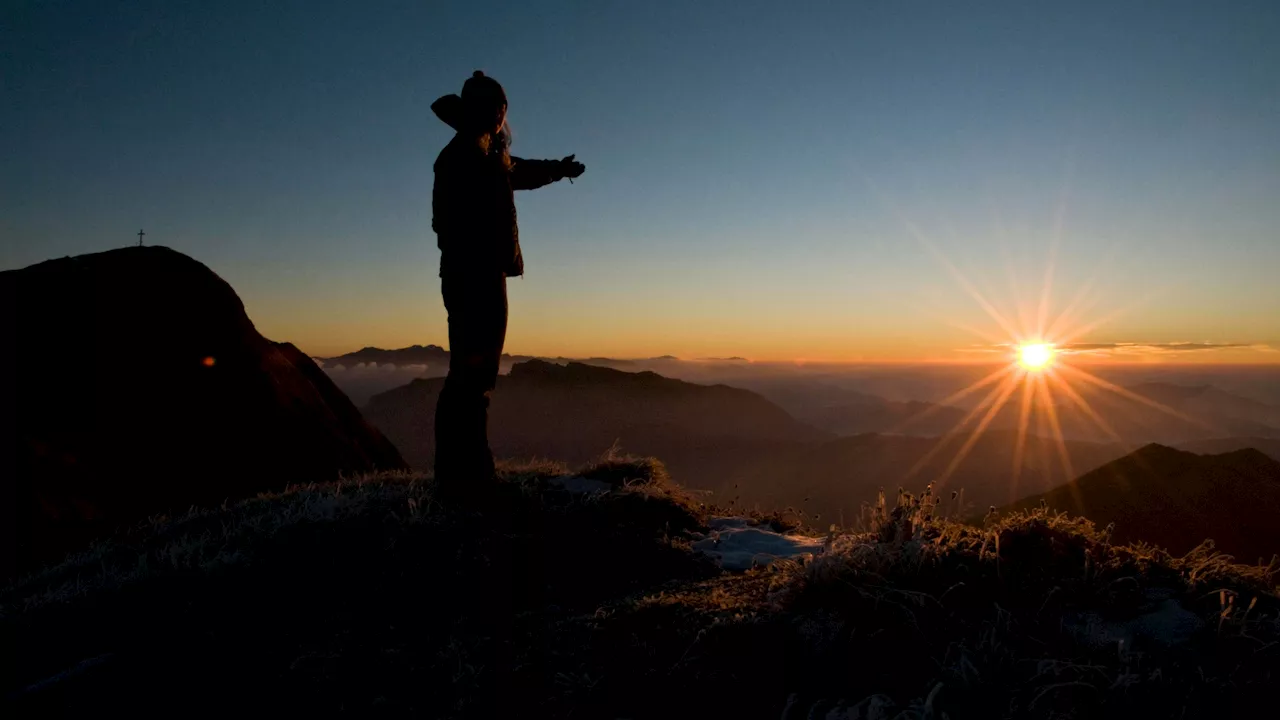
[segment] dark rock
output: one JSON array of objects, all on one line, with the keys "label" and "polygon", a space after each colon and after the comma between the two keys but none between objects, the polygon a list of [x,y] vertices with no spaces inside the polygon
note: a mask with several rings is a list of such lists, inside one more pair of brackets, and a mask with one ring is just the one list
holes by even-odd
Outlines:
[{"label": "dark rock", "polygon": [[195,504],[215,504],[298,483],[336,480],[339,474],[406,467],[396,448],[362,418],[358,410],[312,361],[291,344],[270,342],[256,331],[234,289],[201,263],[164,247],[138,247],[49,261],[23,269],[0,273],[0,519],[0,575],[27,571],[114,528],[163,512],[180,512]]}]

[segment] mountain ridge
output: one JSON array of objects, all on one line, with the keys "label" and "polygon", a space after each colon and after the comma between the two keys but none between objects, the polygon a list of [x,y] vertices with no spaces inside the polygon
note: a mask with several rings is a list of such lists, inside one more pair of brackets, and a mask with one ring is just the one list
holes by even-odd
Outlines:
[{"label": "mountain ridge", "polygon": [[[808,426],[755,392],[725,384],[703,385],[665,377],[652,371],[634,372],[575,363],[563,365],[534,359],[514,366],[508,376],[500,376],[491,400],[490,441],[498,457],[548,459],[574,464],[590,459],[617,443],[623,451],[663,457],[676,480],[692,489],[714,491],[721,501],[766,507],[792,506],[830,518],[856,519],[879,490],[906,486],[915,493],[945,474],[964,441],[964,434],[938,438],[870,433],[845,438]],[[946,490],[965,488],[964,501],[972,505],[1003,504],[1070,480],[1059,464],[1056,445],[1037,435],[1028,436],[1019,472],[1013,473],[1015,437],[1010,431],[990,431],[954,467]],[[392,439],[416,467],[428,467],[432,459],[433,407],[443,379],[420,379],[372,398],[365,414]],[[1122,456],[1130,448],[1113,444],[1070,441],[1064,445],[1078,471],[1091,469]]]},{"label": "mountain ridge", "polygon": [[1031,510],[1041,504],[1087,517],[1099,525],[1114,524],[1117,542],[1145,541],[1164,547],[1176,554],[1189,552],[1207,538],[1212,539],[1218,549],[1248,562],[1280,553],[1280,528],[1274,520],[1280,515],[1280,462],[1251,447],[1215,455],[1200,455],[1153,442],[1057,488],[1006,506],[1003,511]]},{"label": "mountain ridge", "polygon": [[[776,443],[815,442],[833,437],[793,418],[782,409],[750,391],[725,385],[703,385],[667,378],[650,371],[636,373],[572,362],[563,365],[535,359],[515,364],[508,375],[499,376],[490,407],[490,440],[496,454],[503,457],[543,457],[571,463],[582,463],[618,443],[627,452],[653,455],[665,450],[674,467],[688,467],[713,450],[728,458]],[[409,462],[421,468],[429,465],[433,452],[434,407],[443,378],[419,378],[404,386],[373,396],[365,408],[366,416],[401,448]]]}]

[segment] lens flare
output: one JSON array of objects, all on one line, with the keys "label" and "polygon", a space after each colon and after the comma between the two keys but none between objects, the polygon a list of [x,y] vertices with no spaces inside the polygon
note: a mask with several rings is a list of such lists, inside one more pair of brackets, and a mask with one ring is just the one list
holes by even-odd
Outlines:
[{"label": "lens flare", "polygon": [[1055,353],[1053,346],[1047,343],[1027,343],[1019,346],[1017,355],[1018,363],[1026,371],[1039,371],[1045,369],[1052,363]]},{"label": "lens flare", "polygon": [[[1132,308],[1119,307],[1090,320],[1102,299],[1094,288],[1107,262],[1101,263],[1094,278],[1081,286],[1063,311],[1053,312],[1053,289],[1058,252],[1066,214],[1069,182],[1064,181],[1063,193],[1055,215],[1047,262],[1037,301],[1025,302],[1013,265],[1006,255],[1006,269],[1011,287],[1012,309],[992,300],[983,286],[970,280],[942,251],[939,246],[868,179],[871,189],[903,227],[977,305],[995,326],[983,329],[944,315],[943,321],[983,339],[989,352],[1002,354],[1006,360],[991,373],[900,422],[887,432],[895,434],[940,409],[964,401],[969,410],[956,425],[936,439],[932,447],[904,474],[907,480],[924,471],[939,454],[956,450],[953,459],[930,483],[936,492],[950,479],[985,432],[1012,430],[1008,503],[1028,493],[1019,485],[1024,471],[1035,469],[1047,474],[1056,450],[1063,474],[1058,483],[1076,478],[1076,468],[1068,449],[1068,434],[1092,435],[1094,429],[1114,442],[1123,443],[1124,438],[1092,402],[1123,400],[1134,406],[1144,406],[1219,435],[1224,430],[1102,378],[1079,365],[1090,357],[1091,346],[1080,343],[1096,330]],[[1106,410],[1119,413],[1122,419],[1130,411],[1123,406]],[[1076,485],[1068,485],[1082,508]],[[1048,442],[1030,444],[1032,436]],[[953,444],[967,434],[958,449]]]}]

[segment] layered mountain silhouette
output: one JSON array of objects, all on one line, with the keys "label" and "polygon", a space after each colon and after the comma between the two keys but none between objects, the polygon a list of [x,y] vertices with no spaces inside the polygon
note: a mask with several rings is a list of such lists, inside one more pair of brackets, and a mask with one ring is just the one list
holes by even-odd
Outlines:
[{"label": "layered mountain silhouette", "polygon": [[442,365],[447,367],[450,353],[442,347],[430,344],[425,346],[419,345],[390,350],[369,346],[353,352],[329,358],[316,358],[322,367],[344,366],[349,367],[362,364],[395,365],[399,366],[412,365]]},{"label": "layered mountain silhouette", "polygon": [[1145,541],[1161,546],[1176,554],[1187,553],[1206,538],[1212,539],[1219,550],[1232,554],[1242,563],[1266,562],[1280,549],[1280,462],[1252,448],[1216,455],[1199,455],[1153,443],[1048,492],[1013,503],[1005,510],[1032,509],[1043,503],[1051,508],[1085,516],[1100,526],[1115,523],[1114,538],[1120,542]]},{"label": "layered mountain silhouette", "polygon": [[[447,374],[450,355],[448,350],[436,345],[429,344],[389,350],[375,347],[366,347],[358,351],[328,358],[315,359],[337,385],[359,406],[364,406],[373,396],[422,378],[442,377]],[[638,370],[639,361],[595,357],[577,361],[586,364],[632,370]],[[507,373],[515,363],[535,359],[529,356],[502,354],[499,371]],[[548,360],[562,364],[572,361],[562,357]]]},{"label": "layered mountain silhouette", "polygon": [[735,481],[744,501],[770,507],[803,503],[806,510],[816,510],[824,517],[848,522],[858,518],[865,503],[872,502],[883,489],[891,506],[899,488],[918,495],[930,482],[945,504],[939,511],[950,516],[963,516],[992,505],[1000,505],[1062,485],[1079,473],[1089,471],[1124,455],[1128,448],[1116,444],[1070,441],[1064,443],[1072,474],[1063,465],[1056,442],[1036,435],[1026,435],[1022,452],[1018,457],[1016,435],[1008,431],[985,432],[962,456],[968,434],[932,438],[898,435],[869,434],[834,440],[798,452],[773,456],[748,467]]},{"label": "layered mountain silhouette", "polygon": [[[1058,422],[1064,437],[1076,439],[1097,440],[1113,439],[1112,432],[1125,442],[1144,444],[1154,442],[1169,445],[1225,437],[1263,437],[1280,438],[1280,409],[1207,386],[1190,387],[1165,383],[1137,384],[1124,389],[1130,394],[1121,394],[1082,382],[1073,382],[1072,386],[1093,411],[1093,415],[1060,393],[1055,393]],[[994,427],[1016,427],[1019,420],[1019,409],[1016,400],[1008,404],[992,423]],[[1043,435],[1050,432],[1043,412],[1033,419]],[[1101,419],[1105,427],[1093,416]]]},{"label": "layered mountain silhouette", "polygon": [[957,426],[966,413],[960,409],[917,401],[894,401],[878,399],[874,402],[858,404],[829,406],[798,417],[819,427],[841,435],[855,435],[872,432],[883,432],[921,436],[936,436],[944,434]]},{"label": "layered mountain silhouette", "polygon": [[[973,445],[954,469],[948,470],[966,440],[963,435],[940,438],[869,434],[844,439],[801,422],[754,392],[720,385],[708,386],[663,377],[651,372],[634,373],[573,363],[564,366],[542,361],[516,364],[509,375],[500,377],[492,398],[490,433],[492,446],[499,457],[551,459],[571,463],[585,463],[616,443],[626,452],[663,458],[677,480],[692,488],[715,491],[719,500],[767,508],[791,505],[826,517],[853,520],[882,488],[893,494],[900,485],[917,492],[946,475],[945,489],[966,490],[962,501],[971,507],[1003,504],[1071,480],[1058,459],[1056,444],[1029,435],[1016,472],[1014,462],[1016,439],[1010,432],[990,432]],[[433,453],[434,407],[444,379],[422,379],[374,397],[365,409],[366,416],[393,440],[413,465],[429,468]],[[1129,448],[1118,445],[1073,441],[1065,444],[1074,470],[1082,473],[1122,456]]]},{"label": "layered mountain silhouette", "polygon": [[270,342],[258,333],[233,289],[203,264],[165,247],[138,247],[48,261],[23,269],[0,273],[0,457],[3,509],[0,565],[6,575],[31,568],[113,528],[161,512],[186,510],[192,504],[214,504],[295,483],[336,480],[340,474],[405,467],[397,450],[373,427],[315,363],[291,344]]},{"label": "layered mountain silhouette", "polygon": [[[440,346],[430,344],[394,349],[386,349],[369,346],[353,352],[337,356],[315,359],[321,366],[328,368],[340,366],[351,367],[358,365],[390,365],[401,366],[422,365],[447,367],[450,355],[448,350]],[[575,361],[589,364],[610,367],[634,367],[645,361],[638,360],[616,359],[604,357],[593,357]],[[502,364],[510,364],[535,359],[543,359],[565,362],[572,360],[564,357],[552,358],[536,358],[525,355],[514,355],[503,353]]]},{"label": "layered mountain silhouette", "polygon": [[[662,457],[675,473],[696,487],[704,487],[725,473],[762,455],[827,440],[833,436],[801,423],[775,405],[749,391],[721,385],[705,386],[666,378],[651,372],[632,373],[580,363],[561,365],[536,359],[516,364],[507,375],[499,377],[490,410],[490,440],[498,457],[544,458],[578,464],[597,457],[617,444],[624,452]],[[429,378],[374,396],[364,410],[370,420],[385,432],[414,466],[429,467],[433,456],[434,409],[444,378]]]},{"label": "layered mountain silhouette", "polygon": [[1273,459],[1280,461],[1280,438],[1238,437],[1229,437],[1200,440],[1181,444],[1177,448],[1199,454],[1221,454],[1250,448],[1259,450]]},{"label": "layered mountain silhouette", "polygon": [[1185,414],[1228,419],[1243,426],[1252,423],[1260,427],[1266,427],[1280,435],[1280,407],[1230,393],[1209,385],[1186,386],[1177,384],[1153,382],[1130,386],[1130,390],[1144,397],[1169,406]]},{"label": "layered mountain silhouette", "polygon": [[[778,405],[800,421],[836,435],[850,436],[872,432],[902,433],[923,436],[941,435],[954,427],[967,413],[961,409],[917,401],[895,401],[845,388],[817,379],[776,376],[767,370],[755,375],[731,370],[749,363],[744,357],[706,358],[685,362],[674,356],[633,359],[601,357],[576,358],[503,355],[500,368],[507,373],[514,364],[536,359],[561,365],[575,363],[634,372],[649,371],[699,384],[723,384],[753,391]],[[315,359],[358,406],[364,406],[373,396],[420,378],[442,377],[447,373],[449,350],[430,344],[396,349],[369,347],[339,356]]]},{"label": "layered mountain silhouette", "polygon": [[[718,382],[755,391],[782,407],[798,419],[826,431],[848,436],[869,432],[931,436],[941,435],[955,427],[987,394],[984,389],[958,401],[956,406],[942,405],[930,399],[948,396],[975,379],[958,370],[912,367],[867,371],[800,373],[778,367],[734,369],[731,365],[682,363],[666,369],[648,367],[666,375],[696,382]],[[1065,390],[1052,392],[1058,428],[1066,439],[1099,442],[1116,442],[1139,446],[1153,441],[1171,445],[1227,437],[1280,438],[1280,408],[1194,380],[1182,385],[1170,382],[1129,383],[1117,391],[1105,389],[1064,371],[1060,376],[1093,411],[1084,410]],[[1021,394],[1019,390],[991,420],[990,429],[1017,429],[1021,421]],[[1030,419],[1030,431],[1045,437],[1058,435],[1047,414],[1037,405]]]},{"label": "layered mountain silhouette", "polygon": [[[905,368],[893,374],[880,367],[873,376],[842,377],[830,372],[804,373],[774,364],[754,364],[739,358],[709,358],[687,361],[671,356],[635,359],[546,357],[540,359],[562,365],[573,362],[634,372],[648,371],[698,384],[722,384],[750,390],[773,402],[804,423],[835,435],[852,436],[868,433],[905,434],[926,437],[940,436],[958,425],[986,392],[975,393],[958,406],[940,405],[926,398],[949,395],[966,382],[964,373],[941,374],[930,368]],[[1127,385],[1119,394],[1065,374],[1061,375],[1103,421],[1102,426],[1064,392],[1053,392],[1058,426],[1065,439],[1138,445],[1154,442],[1172,445],[1230,437],[1280,438],[1280,408],[1202,383],[1181,385],[1169,382],[1146,382]],[[432,344],[391,350],[369,347],[350,354],[319,360],[339,386],[362,407],[372,396],[422,377],[442,377],[447,371],[448,351]],[[990,422],[990,429],[1016,429],[1021,421],[1019,393]],[[1057,435],[1046,414],[1037,408],[1032,417],[1032,432],[1044,436]],[[503,355],[502,372],[533,357]],[[852,386],[882,387],[896,398]]]},{"label": "layered mountain silhouette", "polygon": [[919,401],[897,401],[815,380],[791,378],[744,379],[735,382],[739,385],[755,391],[784,408],[798,419],[821,429],[840,435],[850,436],[868,433],[885,433],[936,436],[944,434],[955,427],[967,413],[963,409]]}]

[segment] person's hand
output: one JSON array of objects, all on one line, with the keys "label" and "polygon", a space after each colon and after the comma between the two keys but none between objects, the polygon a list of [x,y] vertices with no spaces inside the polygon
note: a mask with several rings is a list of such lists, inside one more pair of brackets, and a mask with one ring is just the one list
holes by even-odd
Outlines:
[{"label": "person's hand", "polygon": [[564,158],[560,161],[560,172],[563,177],[571,180],[581,176],[585,171],[585,165],[575,160],[575,155],[571,155]]}]

